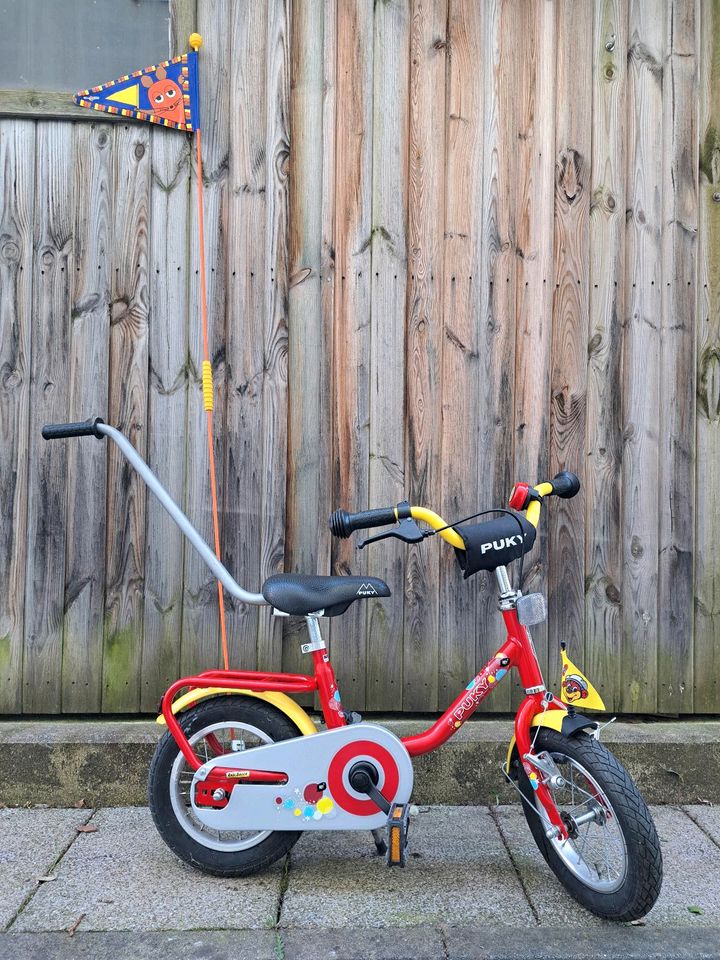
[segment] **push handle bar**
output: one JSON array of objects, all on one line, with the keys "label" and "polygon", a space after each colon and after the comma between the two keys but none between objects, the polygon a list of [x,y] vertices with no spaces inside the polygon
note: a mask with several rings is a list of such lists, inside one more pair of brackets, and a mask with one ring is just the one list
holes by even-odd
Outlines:
[{"label": "push handle bar", "polygon": [[42,427],[42,435],[44,439],[48,440],[87,436],[94,436],[98,439],[103,439],[103,435],[98,431],[98,424],[103,424],[104,422],[101,418],[97,417],[80,422],[57,424],[47,424]]},{"label": "push handle bar", "polygon": [[395,507],[388,507],[353,513],[338,509],[333,512],[329,520],[330,529],[334,537],[346,539],[355,531],[396,523],[398,519]]},{"label": "push handle bar", "polygon": [[105,436],[113,441],[195,549],[217,579],[221,581],[227,591],[238,600],[247,604],[266,605],[267,601],[261,593],[251,593],[240,586],[234,579],[174,500],[130,442],[121,432],[105,423],[101,418],[93,418],[81,423],[47,425],[41,429],[44,439],[55,439],[79,436],[95,436],[102,440]]}]

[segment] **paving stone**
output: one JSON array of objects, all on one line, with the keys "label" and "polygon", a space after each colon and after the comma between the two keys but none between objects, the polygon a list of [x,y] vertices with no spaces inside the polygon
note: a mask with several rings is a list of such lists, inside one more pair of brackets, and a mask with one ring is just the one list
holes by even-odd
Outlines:
[{"label": "paving stone", "polygon": [[56,882],[43,885],[18,918],[12,929],[20,931],[48,931],[68,928],[84,913],[79,930],[184,930],[272,927],[276,918],[282,867],[278,864],[259,876],[243,879],[216,878],[205,875],[178,860],[159,837],[147,808],[118,808],[99,811],[91,821],[99,830],[79,836],[59,865]]},{"label": "paving stone", "polygon": [[683,809],[720,848],[720,806],[696,805],[682,807]]},{"label": "paving stone", "polygon": [[442,923],[478,923],[533,925],[535,921],[494,822],[484,807],[434,807],[416,816],[411,825],[409,866],[388,869],[383,858],[377,856],[370,833],[305,833],[292,852],[288,886],[281,915],[281,927],[359,927],[405,926]]},{"label": "paving stone", "polygon": [[282,956],[280,940],[275,931],[245,930],[239,931],[146,932],[78,932],[72,938],[66,933],[44,933],[0,934],[0,960],[173,960],[177,958],[191,958],[195,960],[277,960]]},{"label": "paving stone", "polygon": [[11,921],[25,900],[38,886],[38,877],[47,875],[54,862],[76,835],[76,827],[82,824],[91,814],[88,810],[26,809],[0,809],[0,929],[5,928]]}]

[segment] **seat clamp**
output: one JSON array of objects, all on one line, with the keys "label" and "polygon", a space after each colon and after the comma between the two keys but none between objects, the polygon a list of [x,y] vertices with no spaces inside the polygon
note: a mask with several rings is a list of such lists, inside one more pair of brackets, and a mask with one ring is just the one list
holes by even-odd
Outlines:
[{"label": "seat clamp", "polygon": [[310,653],[314,651],[326,649],[325,642],[321,639],[314,639],[309,642],[301,644],[301,651],[303,654]]}]

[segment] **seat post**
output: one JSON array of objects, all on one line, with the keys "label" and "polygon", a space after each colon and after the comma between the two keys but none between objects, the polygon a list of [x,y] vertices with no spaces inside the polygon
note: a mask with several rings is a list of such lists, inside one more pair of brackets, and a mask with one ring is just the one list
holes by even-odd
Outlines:
[{"label": "seat post", "polygon": [[305,618],[311,642],[302,644],[301,649],[303,653],[312,653],[314,671],[318,686],[318,693],[326,725],[329,729],[345,725],[347,721],[341,703],[340,693],[337,687],[335,675],[320,630],[317,616],[309,615]]}]

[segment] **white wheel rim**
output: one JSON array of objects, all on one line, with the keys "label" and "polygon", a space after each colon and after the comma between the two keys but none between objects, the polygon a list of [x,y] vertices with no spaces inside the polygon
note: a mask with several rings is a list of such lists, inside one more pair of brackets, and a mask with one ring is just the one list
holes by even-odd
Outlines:
[{"label": "white wheel rim", "polygon": [[[188,785],[192,778],[192,772],[182,753],[178,750],[178,754],[172,766],[169,784],[169,791],[172,808],[179,825],[194,841],[207,848],[223,852],[235,852],[251,848],[257,845],[270,835],[272,831],[220,831],[206,826],[198,820],[186,799],[189,800]],[[190,745],[194,748],[207,736],[224,730],[241,731],[245,734],[251,734],[266,745],[274,742],[265,732],[250,724],[227,720],[206,726],[188,738]],[[205,760],[210,759],[206,752]]]},{"label": "white wheel rim", "polygon": [[[579,827],[577,837],[564,840],[553,838],[550,842],[556,853],[568,870],[587,887],[599,893],[611,894],[622,886],[627,873],[628,854],[624,836],[615,812],[607,796],[597,782],[581,764],[567,755],[552,750],[552,757],[560,766],[562,775],[566,780],[566,786],[555,788],[548,786],[559,811],[574,816],[586,813],[595,807],[605,811],[605,823],[591,820]],[[595,796],[577,782],[578,773]],[[569,778],[563,767],[569,765]]]}]

